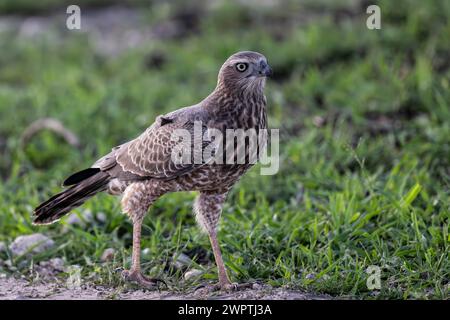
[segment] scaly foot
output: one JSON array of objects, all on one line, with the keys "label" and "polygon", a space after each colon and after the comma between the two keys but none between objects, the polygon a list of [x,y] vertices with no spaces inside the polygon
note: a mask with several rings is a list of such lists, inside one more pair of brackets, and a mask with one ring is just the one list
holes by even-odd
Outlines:
[{"label": "scaly foot", "polygon": [[140,271],[124,270],[122,272],[122,276],[125,281],[132,282],[136,283],[141,286],[148,289],[153,289],[158,286],[158,283],[161,282],[165,284],[166,285],[164,281],[160,279],[154,278],[150,278],[143,275]]}]

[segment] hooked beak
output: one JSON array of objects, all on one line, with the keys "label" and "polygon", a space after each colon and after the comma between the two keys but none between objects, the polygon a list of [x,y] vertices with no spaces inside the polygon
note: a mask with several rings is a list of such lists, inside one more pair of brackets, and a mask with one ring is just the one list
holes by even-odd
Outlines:
[{"label": "hooked beak", "polygon": [[264,61],[264,60],[260,62],[259,69],[259,76],[267,77],[272,75],[273,73],[272,69],[271,68],[266,61]]}]

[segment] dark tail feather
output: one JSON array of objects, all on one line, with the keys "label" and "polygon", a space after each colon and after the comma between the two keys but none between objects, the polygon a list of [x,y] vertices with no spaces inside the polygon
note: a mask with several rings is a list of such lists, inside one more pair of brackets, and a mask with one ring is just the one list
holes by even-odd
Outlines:
[{"label": "dark tail feather", "polygon": [[49,224],[55,222],[74,208],[78,207],[91,197],[97,193],[106,190],[110,177],[107,173],[98,171],[96,174],[88,176],[85,180],[83,180],[64,191],[52,197],[38,206],[34,211],[34,219],[33,224]]},{"label": "dark tail feather", "polygon": [[77,184],[86,179],[100,172],[100,168],[87,168],[87,169],[74,173],[63,182],[63,186],[69,186]]}]

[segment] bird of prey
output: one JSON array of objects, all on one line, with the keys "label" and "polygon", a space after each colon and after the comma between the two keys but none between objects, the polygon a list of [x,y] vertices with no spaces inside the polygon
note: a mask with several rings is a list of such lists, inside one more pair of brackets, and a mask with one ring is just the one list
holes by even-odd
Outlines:
[{"label": "bird of prey", "polygon": [[[272,71],[265,57],[260,53],[249,51],[234,53],[226,60],[219,71],[217,85],[213,92],[198,104],[182,108],[156,118],[155,122],[143,133],[133,140],[113,148],[111,152],[94,163],[90,168],[77,172],[66,179],[62,185],[68,188],[39,205],[34,212],[34,225],[53,223],[97,193],[105,191],[113,195],[122,195],[121,204],[123,212],[127,214],[133,223],[132,267],[122,273],[126,280],[136,282],[145,287],[155,286],[156,280],[143,276],[140,265],[141,241],[141,229],[144,218],[150,206],[165,193],[184,191],[195,191],[199,192],[194,204],[194,208],[196,219],[201,228],[208,234],[218,270],[218,289],[231,290],[237,287],[230,280],[225,267],[217,238],[217,226],[224,202],[230,189],[252,165],[252,163],[233,164],[216,162],[188,163],[176,164],[171,155],[175,147],[175,142],[171,137],[177,129],[184,129],[191,133],[196,122],[201,122],[202,130],[212,128],[224,132],[229,129],[250,129],[259,130],[267,128],[266,103],[264,92],[265,81]],[[203,143],[199,148],[206,148]]]}]

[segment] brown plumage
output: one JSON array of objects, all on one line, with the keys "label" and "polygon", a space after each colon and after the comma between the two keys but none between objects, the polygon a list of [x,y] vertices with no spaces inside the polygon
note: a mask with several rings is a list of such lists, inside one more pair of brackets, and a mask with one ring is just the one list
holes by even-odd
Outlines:
[{"label": "brown plumage", "polygon": [[[185,129],[192,134],[194,130],[194,123],[201,122],[203,131],[216,128],[225,134],[225,129],[265,129],[267,125],[266,110],[266,100],[263,92],[266,78],[271,72],[265,57],[259,53],[247,51],[237,53],[228,58],[220,69],[217,86],[211,94],[198,104],[180,109],[159,117],[145,132],[135,139],[114,148],[112,152],[97,161],[92,167],[76,173],[68,178],[63,184],[70,187],[46,201],[35,209],[34,224],[52,223],[102,190],[115,195],[123,195],[121,202],[123,211],[133,220],[133,253],[131,270],[123,272],[126,278],[146,286],[154,285],[154,281],[142,275],[140,268],[140,249],[141,227],[145,214],[154,201],[166,193],[180,191],[196,191],[200,193],[194,204],[197,221],[209,236],[218,268],[220,287],[224,289],[233,288],[225,269],[217,239],[216,228],[227,193],[243,174],[251,167],[252,163],[235,164],[201,163],[173,163],[171,156],[176,143],[171,137],[176,129]],[[202,144],[201,149],[206,147]]]}]

